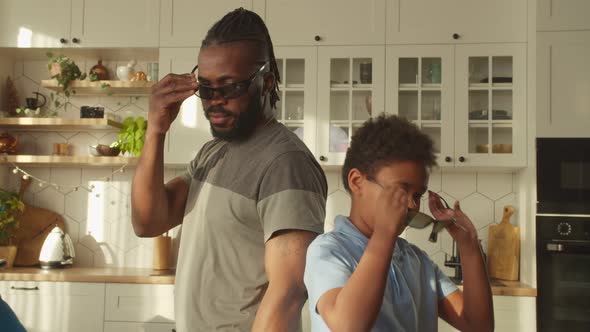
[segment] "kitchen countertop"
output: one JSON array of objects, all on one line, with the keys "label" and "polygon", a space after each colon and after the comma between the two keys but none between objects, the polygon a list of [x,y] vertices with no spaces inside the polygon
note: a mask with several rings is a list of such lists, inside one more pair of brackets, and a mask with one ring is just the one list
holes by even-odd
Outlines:
[{"label": "kitchen countertop", "polygon": [[[45,270],[38,268],[16,268],[0,270],[0,281],[53,281],[76,282],[119,283],[158,284],[174,284],[175,279],[174,275],[174,271],[155,271],[151,269],[143,268],[88,268],[75,267],[63,269]],[[492,280],[492,289],[493,295],[504,296],[528,296],[535,297],[537,294],[537,289],[518,281]],[[461,284],[458,288],[462,288]]]},{"label": "kitchen countertop", "polygon": [[45,270],[38,268],[16,268],[0,270],[0,281],[53,281],[76,282],[117,283],[159,284],[174,284],[174,271],[157,271],[146,268],[93,268],[73,267],[71,268]]}]

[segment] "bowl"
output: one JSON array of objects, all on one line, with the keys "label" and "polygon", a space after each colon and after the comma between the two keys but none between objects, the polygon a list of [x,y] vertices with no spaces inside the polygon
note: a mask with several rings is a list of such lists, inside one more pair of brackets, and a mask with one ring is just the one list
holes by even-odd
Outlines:
[{"label": "bowl", "polygon": [[118,156],[120,153],[120,148],[118,147],[111,147],[107,145],[101,144],[99,144],[95,146],[89,146],[89,151],[91,155],[96,156]]},{"label": "bowl", "polygon": [[[492,153],[512,153],[512,144],[493,144],[492,147]],[[489,144],[479,144],[477,145],[476,146],[476,152],[479,153],[488,153],[489,151]]]}]

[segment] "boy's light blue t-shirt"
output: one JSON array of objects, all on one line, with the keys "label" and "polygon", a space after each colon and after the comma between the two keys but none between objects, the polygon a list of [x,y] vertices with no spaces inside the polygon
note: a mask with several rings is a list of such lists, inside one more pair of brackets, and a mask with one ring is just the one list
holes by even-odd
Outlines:
[{"label": "boy's light blue t-shirt", "polygon": [[[372,331],[437,331],[438,319],[438,301],[457,290],[456,286],[421,249],[399,237],[396,243],[387,281],[383,302],[379,315]],[[346,283],[356,268],[368,243],[368,239],[345,217],[336,216],[334,231],[317,236],[308,249],[304,279],[308,294],[312,331],[331,331],[316,310],[317,302],[322,295],[331,289],[344,287]]]}]

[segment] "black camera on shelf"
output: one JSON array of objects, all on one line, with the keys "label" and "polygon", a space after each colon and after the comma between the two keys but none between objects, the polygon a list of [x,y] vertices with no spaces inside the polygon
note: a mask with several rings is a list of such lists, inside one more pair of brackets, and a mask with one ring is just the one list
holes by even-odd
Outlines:
[{"label": "black camera on shelf", "polygon": [[104,118],[104,107],[100,107],[82,106],[80,110],[80,118]]}]

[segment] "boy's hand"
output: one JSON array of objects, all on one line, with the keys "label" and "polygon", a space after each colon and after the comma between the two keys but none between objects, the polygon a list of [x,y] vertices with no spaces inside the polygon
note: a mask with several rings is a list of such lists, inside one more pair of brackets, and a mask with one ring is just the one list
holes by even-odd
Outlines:
[{"label": "boy's hand", "polygon": [[375,214],[374,233],[385,235],[389,238],[392,239],[396,238],[403,230],[406,226],[405,220],[408,208],[408,192],[401,186],[397,184],[392,186],[384,187],[381,191],[376,201]]},{"label": "boy's hand", "polygon": [[[448,222],[448,224],[446,228],[453,239],[457,242],[459,246],[470,244],[478,244],[477,231],[470,220],[461,209],[458,201],[455,202],[453,209],[447,209],[443,204],[437,194],[430,192],[429,195],[429,207],[431,212],[435,219],[443,222]],[[449,222],[449,220],[454,220],[454,222]]]}]

